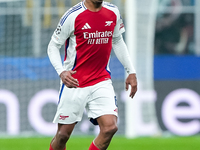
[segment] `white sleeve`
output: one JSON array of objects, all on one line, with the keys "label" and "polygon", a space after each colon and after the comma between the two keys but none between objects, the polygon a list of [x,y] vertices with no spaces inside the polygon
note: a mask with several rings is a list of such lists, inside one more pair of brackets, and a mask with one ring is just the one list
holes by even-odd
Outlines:
[{"label": "white sleeve", "polygon": [[124,67],[128,74],[132,74],[136,73],[136,72],[132,64],[132,61],[131,61],[129,53],[126,45],[122,37],[122,35],[121,35],[117,37],[113,37],[112,44],[113,44],[112,47],[117,57]]},{"label": "white sleeve", "polygon": [[62,17],[59,22],[56,29],[53,34],[51,38],[54,42],[60,45],[63,45],[65,43],[66,39],[68,39],[72,33],[74,29],[74,25],[73,22],[74,24],[73,18],[74,20],[73,16],[69,16],[66,18],[67,13],[68,15],[68,10]]},{"label": "white sleeve", "polygon": [[62,45],[60,44],[58,44],[51,39],[51,40],[48,46],[47,53],[49,57],[50,61],[57,72],[59,76],[64,70],[65,72],[65,69],[63,67],[61,58],[60,53],[60,49]]},{"label": "white sleeve", "polygon": [[72,33],[74,28],[73,27],[73,21],[70,19],[74,18],[72,17],[71,16],[66,19],[65,15],[66,16],[68,12],[69,11],[67,11],[60,20],[57,27],[52,36],[49,44],[48,47],[47,51],[50,61],[57,72],[59,76],[65,69],[63,67],[61,58],[60,54],[60,50],[61,46],[65,43],[66,39],[69,38],[70,34]]},{"label": "white sleeve", "polygon": [[117,37],[120,36],[124,31],[125,33],[125,29],[122,18],[118,9],[117,9],[116,13],[117,17],[117,20],[113,35],[113,37]]}]

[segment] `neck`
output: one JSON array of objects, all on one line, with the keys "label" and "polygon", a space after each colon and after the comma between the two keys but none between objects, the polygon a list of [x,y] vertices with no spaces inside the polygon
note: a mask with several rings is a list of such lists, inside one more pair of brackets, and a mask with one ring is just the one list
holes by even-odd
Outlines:
[{"label": "neck", "polygon": [[94,2],[90,0],[85,0],[85,2],[84,3],[88,10],[89,8],[90,11],[97,12],[100,10],[101,10],[102,6],[102,2]]}]

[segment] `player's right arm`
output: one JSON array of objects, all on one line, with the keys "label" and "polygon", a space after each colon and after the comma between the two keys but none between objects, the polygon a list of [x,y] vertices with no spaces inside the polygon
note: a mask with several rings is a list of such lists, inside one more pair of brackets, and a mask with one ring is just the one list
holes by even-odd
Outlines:
[{"label": "player's right arm", "polygon": [[63,67],[61,58],[60,53],[60,49],[62,45],[55,42],[53,41],[55,40],[51,39],[48,46],[47,53],[50,60],[50,61],[58,74],[59,75],[64,71],[65,71],[64,67]]},{"label": "player's right arm", "polygon": [[77,88],[75,87],[79,86],[78,81],[71,76],[77,72],[75,71],[69,70],[71,71],[66,71],[63,67],[60,55],[60,49],[62,45],[57,44],[52,40],[51,40],[48,46],[47,52],[49,57],[50,61],[60,77],[62,81],[67,87],[72,88]]},{"label": "player's right arm", "polygon": [[47,53],[49,57],[50,61],[58,74],[60,77],[62,81],[66,86],[70,88],[74,88],[78,86],[78,81],[71,76],[77,72],[74,71],[70,71],[72,70],[67,71],[63,66],[60,54],[60,49],[65,42],[67,38],[69,38],[72,31],[71,30],[71,21],[67,19],[66,18],[66,13],[61,19],[57,27],[57,28],[53,34],[48,46]]}]

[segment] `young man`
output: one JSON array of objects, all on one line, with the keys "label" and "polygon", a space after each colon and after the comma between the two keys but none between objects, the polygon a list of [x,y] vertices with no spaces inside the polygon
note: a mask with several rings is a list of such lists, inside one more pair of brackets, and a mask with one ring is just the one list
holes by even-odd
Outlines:
[{"label": "young man", "polygon": [[[130,84],[131,88],[130,97],[133,97],[137,90],[137,83],[135,71],[131,63],[127,48],[124,42],[121,34],[125,31],[124,27],[118,8],[115,6],[102,0],[84,0],[73,7],[66,12],[61,19],[52,37],[48,47],[48,54],[51,62],[61,79],[61,84],[58,108],[53,122],[58,124],[58,130],[50,145],[50,150],[62,150],[66,149],[66,144],[77,122],[81,121],[84,109],[86,108],[88,117],[92,123],[96,125],[98,124],[100,128],[100,133],[94,140],[88,150],[106,150],[113,136],[117,130],[117,113],[116,98],[111,81],[110,72],[108,66],[111,50],[113,47],[114,52],[125,68],[128,74],[129,74],[126,80],[126,89],[128,90]],[[62,66],[59,49],[65,42],[65,56],[64,63]]]}]

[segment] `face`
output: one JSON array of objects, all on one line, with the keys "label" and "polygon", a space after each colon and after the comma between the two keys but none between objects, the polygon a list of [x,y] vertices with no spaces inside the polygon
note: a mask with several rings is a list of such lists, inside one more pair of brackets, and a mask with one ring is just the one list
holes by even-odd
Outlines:
[{"label": "face", "polygon": [[102,6],[103,0],[85,0],[85,2],[90,3],[92,3],[95,8],[100,8]]},{"label": "face", "polygon": [[100,4],[104,1],[102,0],[90,0],[92,3],[96,4]]}]

